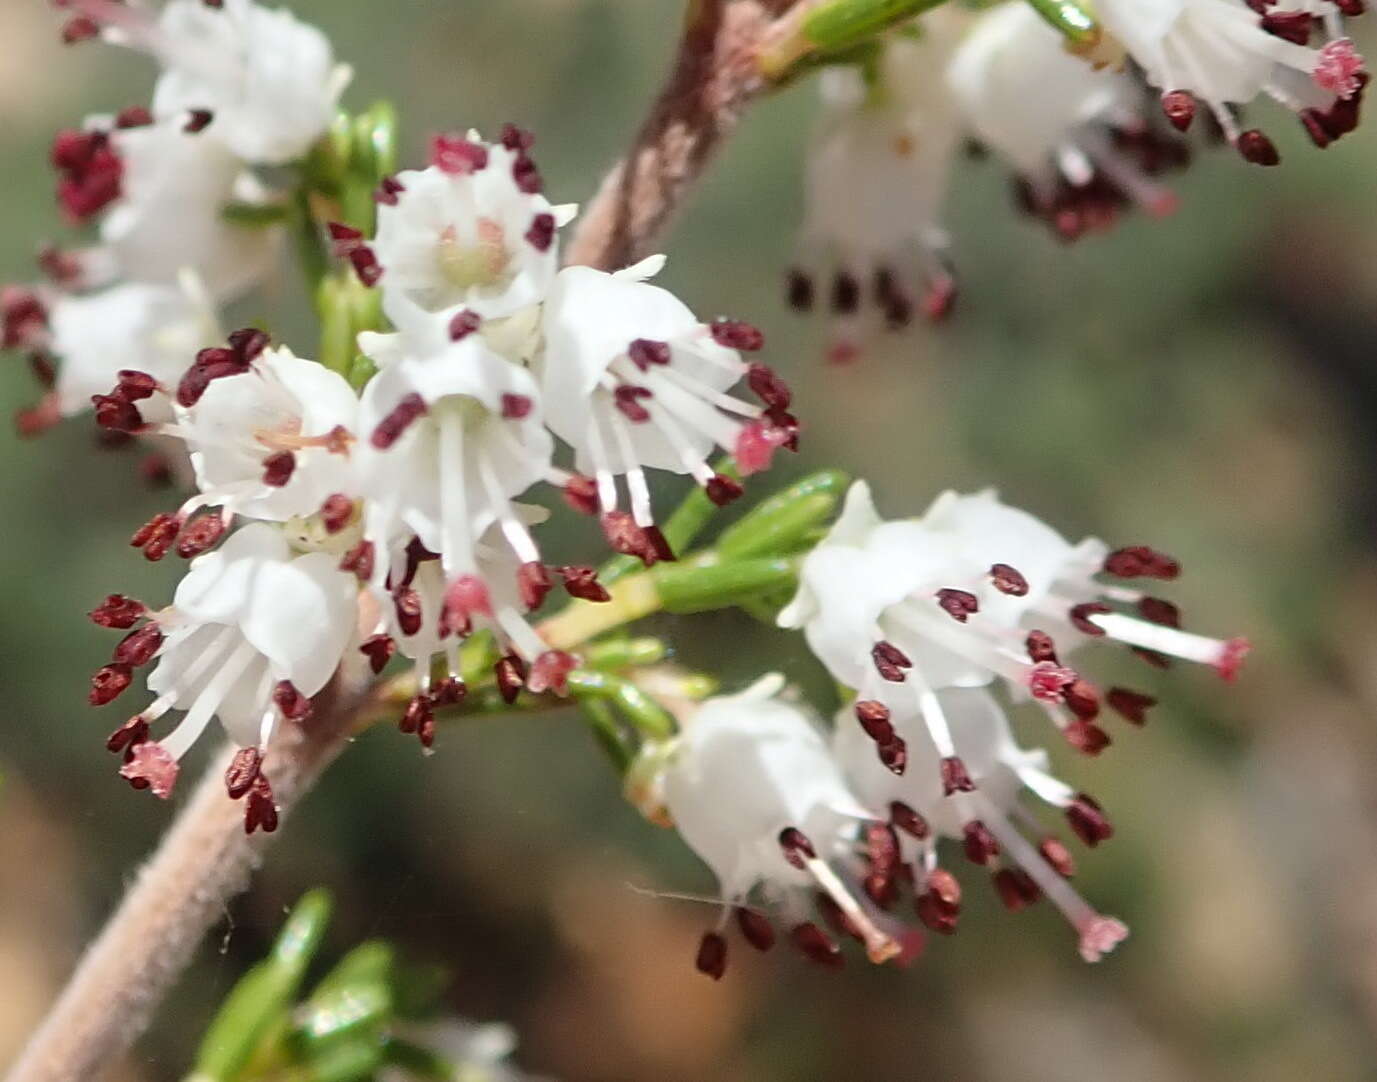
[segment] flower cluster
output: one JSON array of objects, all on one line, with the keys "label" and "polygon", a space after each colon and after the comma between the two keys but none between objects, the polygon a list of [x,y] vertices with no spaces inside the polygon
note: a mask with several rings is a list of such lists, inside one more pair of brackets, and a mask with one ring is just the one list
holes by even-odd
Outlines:
[{"label": "flower cluster", "polygon": [[160,68],[150,104],[86,118],[80,126],[57,133],[50,157],[58,176],[57,199],[63,217],[72,227],[96,223],[98,238],[94,244],[45,248],[38,259],[45,278],[37,285],[6,288],[0,296],[4,347],[26,350],[47,393],[37,407],[20,413],[20,429],[30,433],[91,407],[93,397],[109,392],[122,370],[135,369],[174,383],[189,354],[220,339],[216,310],[266,281],[278,263],[287,190],[265,180],[265,168],[300,161],[328,128],[350,72],[335,62],[328,40],[315,28],[249,0],[170,0],[158,13],[114,0],[56,0],[68,13],[62,36],[71,43],[97,38],[146,53]]},{"label": "flower cluster", "polygon": [[877,515],[865,484],[856,484],[834,529],[804,560],[798,594],[778,618],[781,626],[802,628],[812,651],[850,695],[829,742],[805,711],[779,695],[781,681],[772,678],[741,695],[711,700],[685,720],[682,736],[654,753],[660,770],[653,791],[688,843],[716,873],[724,916],[699,949],[698,968],[720,978],[727,958],[722,923],[734,913],[747,942],[764,949],[774,941],[769,920],[751,899],[753,890],[787,922],[793,942],[818,962],[840,964],[839,947],[811,917],[813,901],[836,930],[862,940],[872,961],[910,957],[920,944],[890,913],[907,891],[921,924],[944,935],[957,929],[961,892],[956,878],[939,864],[939,840],[953,839],[969,862],[991,869],[994,890],[1012,911],[1047,896],[1075,929],[1082,958],[1095,962],[1128,934],[1124,924],[1093,909],[1068,883],[1075,866],[1070,850],[1021,803],[1024,791],[1063,814],[1072,833],[1091,848],[1112,836],[1114,828],[1098,801],[1052,776],[1045,751],[1020,748],[995,689],[1014,705],[1033,703],[1071,747],[1093,757],[1110,745],[1099,720],[1103,705],[1136,726],[1156,700],[1130,688],[1100,689],[1073,666],[1071,655],[1096,639],[1123,642],[1156,667],[1175,657],[1205,663],[1232,680],[1249,646],[1244,640],[1215,640],[1184,631],[1174,605],[1127,585],[1099,583],[1097,575],[1123,580],[1170,580],[1180,572],[1175,560],[1141,545],[1112,551],[1092,538],[1074,546],[1035,518],[1001,503],[992,493],[942,495],[920,519],[885,522]]},{"label": "flower cluster", "polygon": [[[575,212],[545,199],[529,135],[509,125],[495,144],[473,133],[435,138],[429,167],[385,177],[378,191],[376,235],[336,222],[329,229],[337,253],[378,295],[393,329],[357,335],[368,374],[355,382],[246,328],[224,344],[186,353],[177,372],[121,370],[110,392],[96,396],[96,420],[109,431],[177,439],[188,451],[198,491],[175,510],[156,515],[132,540],[153,561],[173,552],[193,561],[169,608],[154,612],[117,594],[91,614],[97,623],[130,631],[92,685],[91,702],[109,703],[132,682],[134,668],[157,660],[147,682],[155,701],[110,737],[126,777],[164,797],[173,789],[177,761],[215,715],[242,749],[226,779],[232,796],[248,795],[248,829],[275,822],[262,753],[279,724],[300,718],[350,648],[364,652],[376,672],[398,651],[414,664],[417,688],[400,725],[431,745],[436,709],[466,695],[457,646],[474,632],[488,632],[499,646],[494,679],[509,703],[521,690],[563,693],[576,658],[548,646],[528,620],[557,582],[579,599],[608,600],[592,568],[547,563],[532,532],[546,512],[516,501],[538,485],[552,484],[576,510],[598,516],[611,548],[650,564],[675,558],[656,522],[646,474],[651,469],[692,476],[718,505],[743,493],[739,479],[768,467],[775,451],[798,442],[788,388],[767,367],[742,357],[762,348],[761,333],[740,321],[703,322],[669,292],[649,282],[662,257],[615,274],[558,265],[557,231]],[[173,708],[187,713],[171,735],[154,741],[151,726]],[[714,448],[735,456],[734,477],[707,465]],[[556,465],[556,440],[572,450],[572,469]],[[728,392],[743,381],[759,403]]]},{"label": "flower cluster", "polygon": [[[840,65],[823,71],[821,117],[805,176],[805,214],[795,264],[788,274],[788,300],[799,310],[814,306],[818,269],[826,270],[834,330],[827,356],[836,363],[851,360],[877,326],[902,327],[917,313],[936,320],[951,310],[956,285],[941,261],[941,206],[955,155],[963,139],[995,155],[1014,172],[1019,205],[1068,240],[1105,229],[1131,206],[1161,217],[1175,209],[1175,197],[1155,178],[1189,159],[1185,134],[1201,102],[1220,135],[1250,163],[1276,165],[1280,154],[1261,128],[1243,128],[1238,109],[1263,96],[1293,111],[1316,146],[1325,147],[1356,127],[1368,73],[1343,27],[1343,16],[1361,13],[1360,1],[1107,0],[1094,6],[1101,23],[1090,39],[1073,47],[1025,3],[1004,3],[975,16],[941,8],[889,36],[866,66]],[[1153,91],[1160,95],[1160,110],[1150,106]]]}]

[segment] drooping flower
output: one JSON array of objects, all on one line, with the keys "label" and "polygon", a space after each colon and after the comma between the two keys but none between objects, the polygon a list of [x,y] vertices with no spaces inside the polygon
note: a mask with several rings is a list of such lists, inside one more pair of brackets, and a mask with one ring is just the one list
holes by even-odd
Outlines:
[{"label": "drooping flower", "polygon": [[[933,930],[948,934],[955,930],[960,912],[960,892],[952,873],[939,866],[938,843],[943,837],[959,842],[968,860],[991,869],[993,886],[1006,906],[1016,912],[1045,895],[1060,910],[1078,934],[1082,958],[1093,963],[1128,934],[1122,923],[1095,911],[1066,881],[1075,869],[1070,855],[1059,838],[1046,833],[1030,844],[1019,824],[1037,824],[1019,800],[1024,789],[1064,812],[1073,831],[1090,847],[1110,837],[1113,829],[1097,803],[1051,776],[1044,751],[1025,751],[1016,745],[1004,711],[986,689],[950,688],[937,693],[938,706],[947,717],[964,773],[955,786],[945,786],[939,752],[916,708],[892,712],[876,701],[858,700],[840,711],[832,744],[845,776],[868,807],[887,808],[907,862],[912,863],[918,916]],[[898,773],[875,756],[876,735],[904,747],[905,768]],[[896,901],[898,879],[891,877],[866,882],[878,905]]]},{"label": "drooping flower", "polygon": [[499,143],[484,143],[477,134],[436,136],[432,144],[432,164],[424,170],[405,171],[390,179],[379,194],[377,234],[370,246],[353,245],[349,254],[364,281],[379,283],[388,315],[397,323],[408,319],[404,307],[413,306],[448,319],[465,309],[488,321],[511,317],[543,300],[558,267],[556,231],[573,217],[573,207],[553,207],[543,195],[541,177],[529,153],[531,137],[508,124]]},{"label": "drooping flower", "polygon": [[813,307],[818,276],[822,274],[835,324],[828,357],[837,363],[853,359],[878,320],[902,328],[917,314],[935,320],[947,314],[955,300],[955,282],[941,255],[947,239],[938,222],[960,129],[942,75],[964,20],[962,14],[945,8],[929,14],[917,26],[916,35],[889,36],[872,74],[850,67],[832,67],[822,73],[823,112],[809,152],[805,178],[805,215],[788,284],[789,303],[801,310]]},{"label": "drooping flower", "polygon": [[[575,499],[600,514],[613,547],[652,562],[670,555],[655,524],[645,472],[649,468],[690,475],[721,505],[742,494],[738,483],[710,468],[706,460],[715,445],[734,455],[743,476],[766,468],[778,446],[796,446],[797,424],[789,413],[790,391],[765,365],[743,362],[739,350],[758,350],[764,339],[754,327],[734,321],[701,322],[673,293],[642,280],[664,263],[659,257],[612,275],[581,266],[560,271],[544,308],[545,349],[537,362],[545,419],[550,429],[574,449],[579,476],[569,483]],[[765,405],[746,402],[725,393],[743,378]],[[617,478],[624,480],[631,511],[620,510]]]},{"label": "drooping flower", "polygon": [[[1275,166],[1281,158],[1271,140],[1259,129],[1242,130],[1233,108],[1265,95],[1297,114],[1315,144],[1323,147],[1357,127],[1360,99],[1368,80],[1363,60],[1343,31],[1341,14],[1361,12],[1361,4],[1306,0],[1273,4],[1259,0],[1255,7],[1235,0],[1104,0],[1096,5],[1096,17],[1143,71],[1148,82],[1162,92],[1163,111],[1181,131],[1189,126],[1198,100],[1207,106],[1229,141],[1248,162]],[[1319,48],[1309,43],[1317,31],[1325,41]]]},{"label": "drooping flower", "polygon": [[[96,624],[130,631],[115,650],[111,663],[94,675],[90,699],[94,706],[111,702],[132,683],[135,669],[157,661],[146,682],[156,699],[110,736],[109,748],[126,756],[121,773],[135,785],[167,798],[175,785],[179,761],[216,717],[241,750],[226,778],[231,797],[249,796],[245,829],[271,829],[277,824],[270,784],[261,771],[262,751],[284,719],[300,719],[310,711],[309,699],[325,686],[354,633],[357,582],[337,567],[338,558],[325,553],[295,554],[280,528],[255,522],[234,533],[219,549],[196,558],[178,587],[171,607],[157,612],[115,594],[91,614]],[[186,712],[170,735],[153,740],[149,729],[171,710]]]},{"label": "drooping flower", "polygon": [[[813,960],[834,966],[843,960],[838,946],[811,918],[814,893],[821,895],[824,912],[862,940],[874,963],[913,955],[921,941],[873,908],[858,888],[861,877],[873,873],[876,856],[865,828],[875,826],[888,838],[893,837],[880,816],[860,803],[845,783],[822,736],[803,711],[778,697],[782,679],[771,675],[741,694],[708,699],[685,723],[673,745],[662,752],[665,762],[659,781],[665,807],[682,838],[717,876],[723,911],[715,929],[704,935],[697,958],[698,969],[719,979],[726,967],[727,945],[722,932],[733,913],[748,943],[765,950],[775,941],[771,923],[751,901],[754,892],[787,923],[792,941]],[[897,845],[881,845],[886,870],[897,855]]]},{"label": "drooping flower", "polygon": [[154,93],[153,113],[161,119],[179,120],[211,135],[242,160],[262,164],[283,164],[303,157],[330,125],[339,99],[351,76],[350,68],[336,63],[328,38],[287,11],[267,8],[251,0],[170,0],[156,16],[146,10],[112,0],[59,0],[60,5],[72,9],[84,28],[99,32],[108,40],[152,54],[163,69]]},{"label": "drooping flower", "polygon": [[1022,204],[1067,239],[1111,225],[1123,207],[1137,205],[1156,217],[1170,213],[1176,206],[1175,196],[1152,180],[1155,173],[1184,162],[1187,154],[1184,142],[1155,128],[1143,111],[1145,96],[1140,86],[1124,73],[1095,68],[1066,52],[1063,38],[1028,5],[1014,2],[980,14],[947,69],[947,85],[966,125],[983,146],[994,152],[1015,171]]},{"label": "drooping flower", "polygon": [[[1217,640],[1180,630],[1178,610],[1168,602],[1127,587],[1099,583],[1095,575],[1166,580],[1180,573],[1175,561],[1142,545],[1112,551],[1093,538],[1074,546],[1031,515],[1002,504],[991,490],[968,497],[946,492],[920,519],[884,522],[875,511],[864,482],[852,487],[843,514],[828,536],[804,561],[798,595],[780,615],[780,626],[803,628],[811,648],[836,679],[895,715],[920,715],[940,756],[945,786],[959,785],[963,770],[953,730],[936,693],[949,687],[978,687],[1002,679],[1017,699],[1033,698],[1072,746],[1094,755],[1109,739],[1095,721],[1102,703],[1098,689],[1067,664],[1066,654],[1098,637],[1118,640],[1158,665],[1172,656],[1212,665],[1225,679],[1232,679],[1249,647],[1245,639]],[[1118,712],[1140,723],[1150,697],[1117,687],[1104,698]],[[875,740],[881,759],[895,759],[903,749]]]}]

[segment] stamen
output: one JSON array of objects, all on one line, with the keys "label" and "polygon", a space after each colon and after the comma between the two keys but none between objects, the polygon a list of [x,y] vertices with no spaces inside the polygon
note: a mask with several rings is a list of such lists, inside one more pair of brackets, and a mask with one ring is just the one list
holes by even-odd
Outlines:
[{"label": "stamen", "polygon": [[776,941],[774,931],[768,919],[761,913],[743,906],[735,908],[735,914],[740,931],[748,943],[757,950],[763,952],[770,950]]},{"label": "stamen", "polygon": [[724,937],[716,932],[705,932],[700,942],[695,961],[696,970],[716,980],[720,980],[725,973],[727,957],[727,943]]}]

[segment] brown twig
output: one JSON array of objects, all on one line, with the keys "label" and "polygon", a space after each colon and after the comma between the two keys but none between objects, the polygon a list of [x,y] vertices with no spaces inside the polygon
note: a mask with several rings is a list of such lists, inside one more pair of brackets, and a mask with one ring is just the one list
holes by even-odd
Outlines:
[{"label": "brown twig", "polygon": [[765,88],[755,59],[775,28],[773,13],[788,5],[775,0],[693,0],[671,74],[624,159],[608,174],[580,221],[567,254],[567,261],[613,271],[652,254],[652,246],[726,137],[731,133],[749,102]]},{"label": "brown twig", "polygon": [[[158,1005],[184,970],[208,930],[221,919],[230,900],[245,889],[272,835],[245,836],[242,824],[243,806],[226,797],[223,778],[232,748],[227,748],[213,759],[203,779],[97,939],[90,945],[67,987],[8,1074],[6,1082],[90,1082],[100,1076],[142,1033]],[[368,672],[340,674],[306,725],[285,731],[269,752],[265,763],[281,813],[291,810],[348,741],[354,716],[368,698]]]}]

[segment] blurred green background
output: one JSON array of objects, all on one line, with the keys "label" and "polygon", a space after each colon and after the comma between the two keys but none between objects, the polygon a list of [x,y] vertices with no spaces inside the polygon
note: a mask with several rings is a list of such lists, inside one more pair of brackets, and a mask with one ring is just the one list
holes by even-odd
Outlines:
[{"label": "blurred green background", "polygon": [[[431,759],[386,726],[359,739],[291,822],[250,894],[232,903],[189,976],[117,1075],[126,1081],[178,1079],[214,1007],[305,887],[322,883],[340,899],[332,952],[375,934],[451,968],[456,1012],[517,1025],[525,1067],[565,1079],[766,1082],[933,1079],[979,1082],[1360,1080],[1377,1077],[1377,386],[1377,141],[1371,128],[1319,153],[1276,111],[1264,118],[1286,160],[1272,171],[1210,153],[1176,182],[1183,208],[1167,222],[1131,217],[1111,235],[1064,247],[1014,212],[1004,176],[993,162],[958,162],[947,218],[963,292],[952,323],[891,339],[851,369],[825,366],[820,327],[785,311],[778,286],[799,212],[798,175],[813,98],[803,86],[754,111],[673,233],[666,281],[702,314],[739,314],[767,329],[769,357],[794,384],[807,440],[779,477],[830,464],[870,477],[888,514],[917,513],[942,488],[992,485],[1074,536],[1095,532],[1114,544],[1149,542],[1181,557],[1188,573],[1171,593],[1197,629],[1251,635],[1256,653],[1236,688],[1184,666],[1162,675],[1104,651],[1091,674],[1164,694],[1145,731],[1114,727],[1115,747],[1093,762],[1053,748],[1061,776],[1099,796],[1120,828],[1115,842],[1080,861],[1086,894],[1133,925],[1133,938],[1099,967],[1079,962],[1070,933],[1047,906],[1005,915],[970,872],[963,928],[908,971],[869,968],[853,954],[844,974],[818,971],[783,949],[763,958],[739,952],[720,986],[695,974],[691,962],[708,910],[631,889],[710,891],[711,879],[673,837],[644,823],[622,802],[604,761],[572,715],[445,729]],[[101,744],[115,721],[85,707],[86,680],[112,642],[81,615],[108,591],[164,597],[178,567],[145,564],[124,541],[167,498],[140,485],[131,453],[97,453],[90,421],[75,421],[33,442],[3,433],[0,679],[0,1063],[11,1057],[175,809],[129,792]],[[671,56],[678,0],[295,0],[358,69],[349,104],[395,98],[415,161],[429,130],[514,120],[537,131],[540,163],[556,201],[586,199],[637,123]],[[152,73],[139,58],[94,46],[65,52],[42,0],[0,2],[0,280],[26,279],[38,241],[62,238],[43,154],[56,126],[146,99]],[[771,666],[816,682],[799,642],[733,615],[659,623],[686,661],[719,671],[730,688]],[[299,299],[291,291],[250,312],[308,351]],[[7,411],[37,394],[19,357],[0,374]],[[582,534],[546,542],[567,561],[595,555]]]}]

